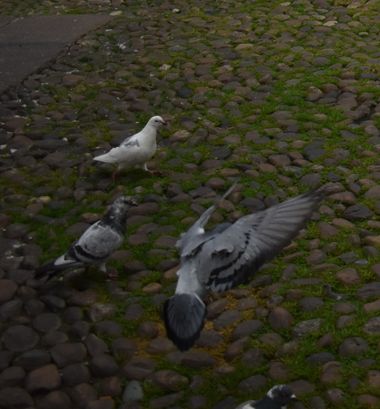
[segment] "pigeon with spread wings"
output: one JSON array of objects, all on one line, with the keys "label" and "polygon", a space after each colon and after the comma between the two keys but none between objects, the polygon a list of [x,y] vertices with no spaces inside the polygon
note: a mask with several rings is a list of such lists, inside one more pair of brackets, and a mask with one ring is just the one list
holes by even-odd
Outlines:
[{"label": "pigeon with spread wings", "polygon": [[77,241],[72,244],[68,251],[56,259],[38,268],[35,275],[36,278],[49,277],[67,269],[77,268],[92,264],[99,266],[99,270],[106,272],[105,260],[123,243],[126,226],[125,227],[128,209],[132,206],[136,206],[137,202],[133,197],[121,196],[112,203],[109,209],[103,217],[88,228]]},{"label": "pigeon with spread wings", "polygon": [[[259,212],[242,217],[232,224],[224,223],[217,226],[209,232],[205,232],[204,228],[215,209],[215,205],[206,210],[188,231],[182,235],[177,244],[180,251],[181,261],[175,294],[164,303],[164,316],[166,331],[168,336],[180,350],[186,350],[190,348],[199,336],[204,324],[206,313],[206,307],[202,299],[207,291],[222,292],[247,281],[263,264],[276,256],[282,249],[288,245],[306,223],[324,196],[324,188],[298,196]],[[223,197],[230,193],[231,188]]]}]

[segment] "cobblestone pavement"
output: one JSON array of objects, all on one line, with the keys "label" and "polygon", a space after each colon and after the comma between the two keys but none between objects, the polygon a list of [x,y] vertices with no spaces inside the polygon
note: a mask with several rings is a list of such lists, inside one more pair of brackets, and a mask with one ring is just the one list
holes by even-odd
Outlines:
[{"label": "cobblestone pavement", "polygon": [[[228,409],[244,400],[260,396],[271,384],[289,383],[300,399],[292,408],[380,408],[380,105],[379,68],[380,46],[379,1],[233,1],[119,2],[99,1],[18,1],[2,4],[3,14],[13,15],[106,12],[115,16],[109,24],[83,37],[45,70],[29,76],[21,85],[1,95],[0,174],[1,181],[0,292],[0,408],[77,409],[145,408]],[[211,221],[232,220],[329,181],[333,190],[309,225],[289,247],[245,286],[208,299],[208,322],[193,350],[179,353],[165,335],[160,313],[163,302],[174,290],[178,257],[173,245],[178,237],[237,178],[240,184]],[[112,199],[121,193],[141,196],[141,203],[128,217],[128,232],[123,248],[114,254],[108,265],[119,272],[119,279],[110,282],[98,271],[73,272],[42,286],[33,277],[37,266],[59,255],[91,223],[98,219]],[[113,185],[109,168],[92,163],[92,157],[119,143],[126,134],[134,132],[154,113],[169,119],[171,125],[159,133],[160,148],[150,166],[163,174],[155,177],[138,170],[123,174]]]}]

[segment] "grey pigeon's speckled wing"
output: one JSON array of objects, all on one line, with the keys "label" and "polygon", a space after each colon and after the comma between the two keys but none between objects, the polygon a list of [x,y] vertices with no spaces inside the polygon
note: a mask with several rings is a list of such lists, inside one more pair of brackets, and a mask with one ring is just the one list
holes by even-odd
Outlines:
[{"label": "grey pigeon's speckled wing", "polygon": [[213,291],[224,291],[246,281],[248,277],[258,269],[262,264],[276,256],[285,246],[289,244],[310,217],[323,196],[323,192],[317,191],[296,197],[260,212],[242,217],[232,225],[210,240],[205,241],[197,255],[198,261],[197,271],[199,279],[205,287]]},{"label": "grey pigeon's speckled wing", "polygon": [[89,227],[79,239],[70,249],[68,253],[70,255],[76,259],[88,263],[93,263],[104,260],[110,256],[122,243],[123,239],[123,235],[110,225],[105,223],[102,221],[98,221],[98,222]]}]

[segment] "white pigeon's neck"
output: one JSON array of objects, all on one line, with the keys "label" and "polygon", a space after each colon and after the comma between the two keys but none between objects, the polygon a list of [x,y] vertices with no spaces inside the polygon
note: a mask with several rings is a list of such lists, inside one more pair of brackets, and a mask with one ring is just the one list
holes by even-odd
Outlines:
[{"label": "white pigeon's neck", "polygon": [[156,141],[157,129],[149,123],[145,125],[145,126],[141,132],[141,136],[143,140],[144,139],[149,143],[154,143],[155,139]]}]

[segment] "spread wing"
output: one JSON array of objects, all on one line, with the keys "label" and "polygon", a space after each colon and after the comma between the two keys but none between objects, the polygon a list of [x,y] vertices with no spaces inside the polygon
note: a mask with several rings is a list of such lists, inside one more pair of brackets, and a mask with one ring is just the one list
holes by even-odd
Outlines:
[{"label": "spread wing", "polygon": [[262,264],[275,257],[284,247],[288,245],[306,223],[324,196],[323,192],[320,190],[296,197],[260,212],[242,217],[232,225],[219,234],[204,243],[199,254],[198,271],[200,281],[209,289],[217,292],[226,290],[246,281]]},{"label": "spread wing", "polygon": [[87,229],[79,239],[79,240],[72,245],[67,254],[71,257],[79,261],[89,263],[94,263],[102,261],[109,257],[122,243],[123,237],[120,233],[109,225],[101,221],[99,221]]},{"label": "spread wing", "polygon": [[181,235],[180,239],[176,242],[176,246],[180,251],[182,257],[187,257],[196,252],[199,246],[203,243],[211,238],[216,234],[225,229],[227,226],[226,224],[222,224],[216,227],[213,231],[209,232],[205,232],[204,228],[210,218],[216,209],[219,204],[221,200],[225,199],[236,187],[236,183],[234,183],[221,198],[219,198],[215,204],[207,209],[199,218],[189,229],[189,230]]}]

